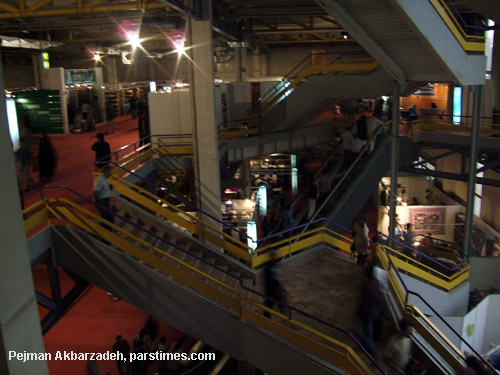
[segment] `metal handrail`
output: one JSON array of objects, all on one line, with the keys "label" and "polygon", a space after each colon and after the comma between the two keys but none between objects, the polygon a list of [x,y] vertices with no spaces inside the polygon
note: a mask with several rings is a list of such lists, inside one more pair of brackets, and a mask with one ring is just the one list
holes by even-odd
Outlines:
[{"label": "metal handrail", "polygon": [[243,279],[225,270],[186,250],[175,244],[168,241],[164,238],[146,229],[124,217],[101,205],[73,189],[64,185],[59,185],[57,186],[43,186],[32,191],[23,197],[24,198],[37,192],[40,192],[42,200],[44,200],[43,189],[65,189],[76,195],[85,201],[91,203],[98,208],[118,218],[144,232],[158,240],[183,252],[190,256],[227,275],[230,277],[239,281],[239,285],[244,289],[259,296],[272,301],[288,309],[289,313],[289,319],[291,319],[292,310],[293,311],[310,318],[328,327],[344,333],[352,339],[355,343],[382,374],[387,374],[378,364],[358,340],[354,336],[352,333],[340,327],[334,325],[285,303],[277,300],[244,285],[243,283]]},{"label": "metal handrail", "polygon": [[363,148],[354,161],[345,173],[326,198],[325,198],[320,206],[313,215],[312,218],[313,220],[325,206],[327,203],[333,196],[347,177],[351,172],[357,164],[361,158],[369,149],[370,145],[379,134],[383,132],[385,124],[381,124],[378,128],[374,133],[371,138]]},{"label": "metal handrail", "polygon": [[[458,337],[461,342],[463,343],[479,358],[495,373],[497,372],[490,363],[485,359],[447,322],[427,301],[418,293],[409,290],[401,276],[397,268],[394,264],[390,256],[386,256],[389,262],[389,268],[386,272],[390,272],[391,268],[393,269],[396,275],[399,280],[405,291],[405,305],[409,304],[408,303],[408,295],[414,295],[423,302],[426,306],[430,308],[437,317],[452,331],[454,335]],[[387,254],[386,245],[382,245],[382,247]]]},{"label": "metal handrail", "polygon": [[446,4],[450,9],[455,16],[456,19],[460,22],[465,34],[468,36],[467,29],[473,29],[483,31],[483,32],[487,30],[487,28],[483,26],[480,26],[470,25],[465,21],[453,2],[453,1],[448,0],[444,0]]},{"label": "metal handrail", "polygon": [[[394,239],[382,233],[378,234],[382,237],[386,238],[388,241],[392,241],[414,252],[436,264],[437,264],[445,268],[450,271],[456,271],[462,269],[464,265],[468,263],[466,260],[456,265],[455,267],[451,268],[444,264],[434,259],[428,255],[396,239]],[[389,249],[394,252],[398,252],[397,250],[390,248]]]}]

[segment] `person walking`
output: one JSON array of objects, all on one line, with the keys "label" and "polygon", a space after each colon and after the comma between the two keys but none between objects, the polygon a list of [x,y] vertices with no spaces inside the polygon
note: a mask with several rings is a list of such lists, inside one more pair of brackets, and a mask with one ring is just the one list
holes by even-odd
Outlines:
[{"label": "person walking", "polygon": [[[354,222],[353,228],[354,248],[358,255],[357,263],[360,265],[364,265],[366,261],[367,257],[367,249],[369,245],[369,230],[367,226],[367,219],[366,215],[361,215],[355,223]],[[354,256],[354,254],[351,255]]]},{"label": "person walking", "polygon": [[[98,204],[97,208],[102,218],[107,221],[113,223],[114,219],[113,213],[111,211],[110,199],[111,195],[111,188],[107,180],[111,177],[112,169],[110,165],[105,165],[101,168],[101,172],[94,182],[93,193],[94,200]],[[111,227],[106,224],[103,224],[103,227],[111,231]]]},{"label": "person walking", "polygon": [[52,179],[55,174],[56,154],[47,134],[44,134],[39,143],[39,152],[37,157],[38,163],[39,174],[40,180],[47,179]]},{"label": "person walking", "polygon": [[308,208],[307,219],[309,222],[312,218],[315,212],[316,208],[316,202],[319,194],[318,187],[318,180],[317,178],[313,178],[311,177],[309,181],[308,188]]},{"label": "person walking", "polygon": [[105,141],[105,134],[101,132],[97,134],[97,141],[93,144],[91,148],[95,153],[95,164],[98,168],[102,168],[103,166],[108,164],[111,160],[111,151],[109,143]]},{"label": "person walking", "polygon": [[378,357],[377,351],[373,342],[375,340],[380,340],[382,303],[382,294],[378,280],[374,275],[374,269],[373,265],[369,265],[365,270],[365,277],[360,286],[361,302],[359,312],[362,324],[362,339],[365,346],[372,356]]},{"label": "person walking", "polygon": [[137,109],[138,109],[136,93],[134,91],[134,93],[129,102],[130,107],[131,117],[132,119],[136,119],[137,117]]},{"label": "person walking", "polygon": [[[274,259],[268,263],[264,269],[265,294],[266,296],[265,305],[268,309],[273,309],[275,301],[281,302],[286,304],[286,292],[279,279],[278,268],[279,259]],[[283,304],[278,304],[279,310],[282,315],[286,312],[286,308]],[[271,318],[271,313],[265,310],[263,314],[266,318]]]},{"label": "person walking", "polygon": [[118,370],[119,375],[128,375],[130,371],[129,358],[130,344],[124,339],[123,339],[121,335],[117,335],[115,339],[116,340],[112,348],[112,353],[120,353],[125,361],[121,360],[117,360],[117,364]]},{"label": "person walking", "polygon": [[[281,230],[284,232],[289,230],[293,228],[294,226],[294,221],[290,206],[291,205],[281,206],[280,220]],[[292,237],[293,231],[289,231],[282,236],[286,238]]]}]

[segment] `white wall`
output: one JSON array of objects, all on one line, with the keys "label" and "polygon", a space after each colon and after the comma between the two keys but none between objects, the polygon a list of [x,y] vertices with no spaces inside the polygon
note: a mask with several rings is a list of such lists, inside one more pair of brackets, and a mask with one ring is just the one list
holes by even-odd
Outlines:
[{"label": "white wall", "polygon": [[191,108],[191,100],[189,90],[175,90],[171,93],[161,92],[152,93],[151,91],[148,95],[150,118],[150,124],[151,134],[192,134],[193,130],[193,112]]},{"label": "white wall", "polygon": [[[467,309],[469,294],[469,281],[465,282],[455,288],[449,293],[439,289],[431,285],[404,274],[400,273],[401,276],[408,289],[419,294],[442,316],[462,316],[466,313]],[[409,296],[409,303],[413,304],[420,308],[425,314],[431,315],[435,315],[420,299],[414,296]]]},{"label": "white wall", "polygon": [[470,259],[470,286],[472,290],[476,288],[480,290],[488,290],[493,287],[500,289],[500,257],[490,257],[480,258],[474,257]]},{"label": "white wall", "polygon": [[484,353],[490,350],[490,344],[494,343],[496,345],[500,344],[500,297],[499,293],[494,295],[489,295],[487,298],[489,299],[487,317],[483,339],[482,353]]}]

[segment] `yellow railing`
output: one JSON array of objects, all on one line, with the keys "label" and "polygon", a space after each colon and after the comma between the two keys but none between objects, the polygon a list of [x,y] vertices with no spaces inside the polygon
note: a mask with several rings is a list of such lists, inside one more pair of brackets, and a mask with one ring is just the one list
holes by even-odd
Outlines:
[{"label": "yellow railing", "polygon": [[258,135],[260,131],[259,117],[265,112],[290,90],[294,89],[298,86],[311,75],[325,75],[341,73],[349,73],[370,72],[378,69],[380,65],[373,58],[356,58],[352,59],[339,59],[328,65],[309,65],[302,69],[297,74],[292,80],[285,84],[269,97],[262,101],[254,112],[249,115],[247,119],[241,122],[247,124],[245,129],[233,129],[223,131],[219,137],[220,142],[224,142],[233,138],[239,138],[254,135]]},{"label": "yellow railing", "polygon": [[[45,221],[49,222],[54,219],[65,220],[67,224],[76,226],[107,240],[111,244],[136,258],[170,276],[179,283],[188,287],[210,298],[238,314],[241,318],[266,330],[328,362],[343,369],[349,374],[370,375],[374,372],[366,365],[351,347],[301,322],[280,313],[242,295],[240,291],[160,249],[115,225],[105,221],[99,216],[66,198],[45,200],[33,208],[31,207],[22,212],[26,215],[32,213],[37,207],[41,212],[34,218],[28,218],[29,222],[24,224],[27,228],[40,226]],[[272,315],[273,319],[264,317],[260,311],[267,312]],[[102,224],[109,226],[111,230],[106,229]],[[169,262],[162,259],[164,257],[168,258]]]},{"label": "yellow railing", "polygon": [[[390,291],[396,302],[399,311],[402,317],[411,321],[414,328],[437,352],[442,358],[458,372],[463,370],[463,361],[465,358],[463,354],[427,317],[418,307],[408,303],[407,295],[398,281],[397,276],[392,272],[389,257],[383,249],[379,245],[377,253],[377,258],[381,267],[388,273],[388,281]],[[394,261],[393,257],[390,259]]]},{"label": "yellow railing", "polygon": [[[144,207],[148,208],[159,216],[184,228],[197,237],[247,262],[252,269],[256,268],[272,259],[285,257],[315,246],[326,244],[337,247],[345,252],[350,252],[351,239],[322,226],[294,236],[265,245],[254,250],[246,244],[238,240],[200,219],[194,214],[188,213],[182,210],[175,205],[166,201],[121,177],[115,176],[111,181],[118,193]],[[431,284],[446,291],[450,291],[463,282],[469,279],[469,265],[465,266],[451,276],[446,275],[396,250],[391,249],[394,253],[393,260],[399,269],[426,281]]]},{"label": "yellow railing", "polygon": [[438,13],[455,37],[465,51],[467,52],[484,53],[485,49],[485,44],[486,38],[483,36],[479,36],[467,35],[460,24],[447,5],[444,0],[429,0]]},{"label": "yellow railing", "polygon": [[[462,133],[471,134],[472,130],[472,124],[466,123],[462,123],[459,125],[443,122],[435,122],[427,120],[420,120],[415,122],[412,126],[413,132],[420,131],[434,131],[439,132]],[[500,135],[500,129],[496,129],[493,124],[480,124],[480,136]]]},{"label": "yellow railing", "polygon": [[290,90],[294,89],[302,83],[309,76],[318,74],[325,75],[333,74],[337,73],[370,72],[378,69],[380,65],[373,59],[368,58],[364,58],[360,59],[342,59],[332,64],[324,65],[309,65],[300,72],[297,75],[294,79],[290,81],[288,85],[285,85],[271,97],[259,106],[259,114],[261,114],[268,110],[272,105]]}]

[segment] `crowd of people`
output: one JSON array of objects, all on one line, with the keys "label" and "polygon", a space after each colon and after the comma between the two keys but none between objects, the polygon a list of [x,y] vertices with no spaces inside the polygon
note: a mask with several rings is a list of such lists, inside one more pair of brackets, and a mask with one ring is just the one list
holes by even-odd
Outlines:
[{"label": "crowd of people", "polygon": [[[167,343],[167,337],[163,336],[159,336],[158,324],[154,317],[149,316],[144,326],[137,335],[132,338],[132,345],[121,335],[117,335],[114,343],[111,348],[111,353],[119,353],[127,361],[117,360],[116,364],[119,375],[146,375],[152,372],[157,375],[173,375],[181,373],[188,363],[188,361],[181,360],[169,360],[166,355],[164,360],[147,360],[138,359],[131,361],[130,353],[134,353],[136,358],[143,358],[142,353],[165,353],[180,354],[187,353],[186,345],[188,340],[188,336],[183,336],[169,346]],[[100,375],[101,373],[95,361],[88,360],[87,365],[87,375]]]}]

